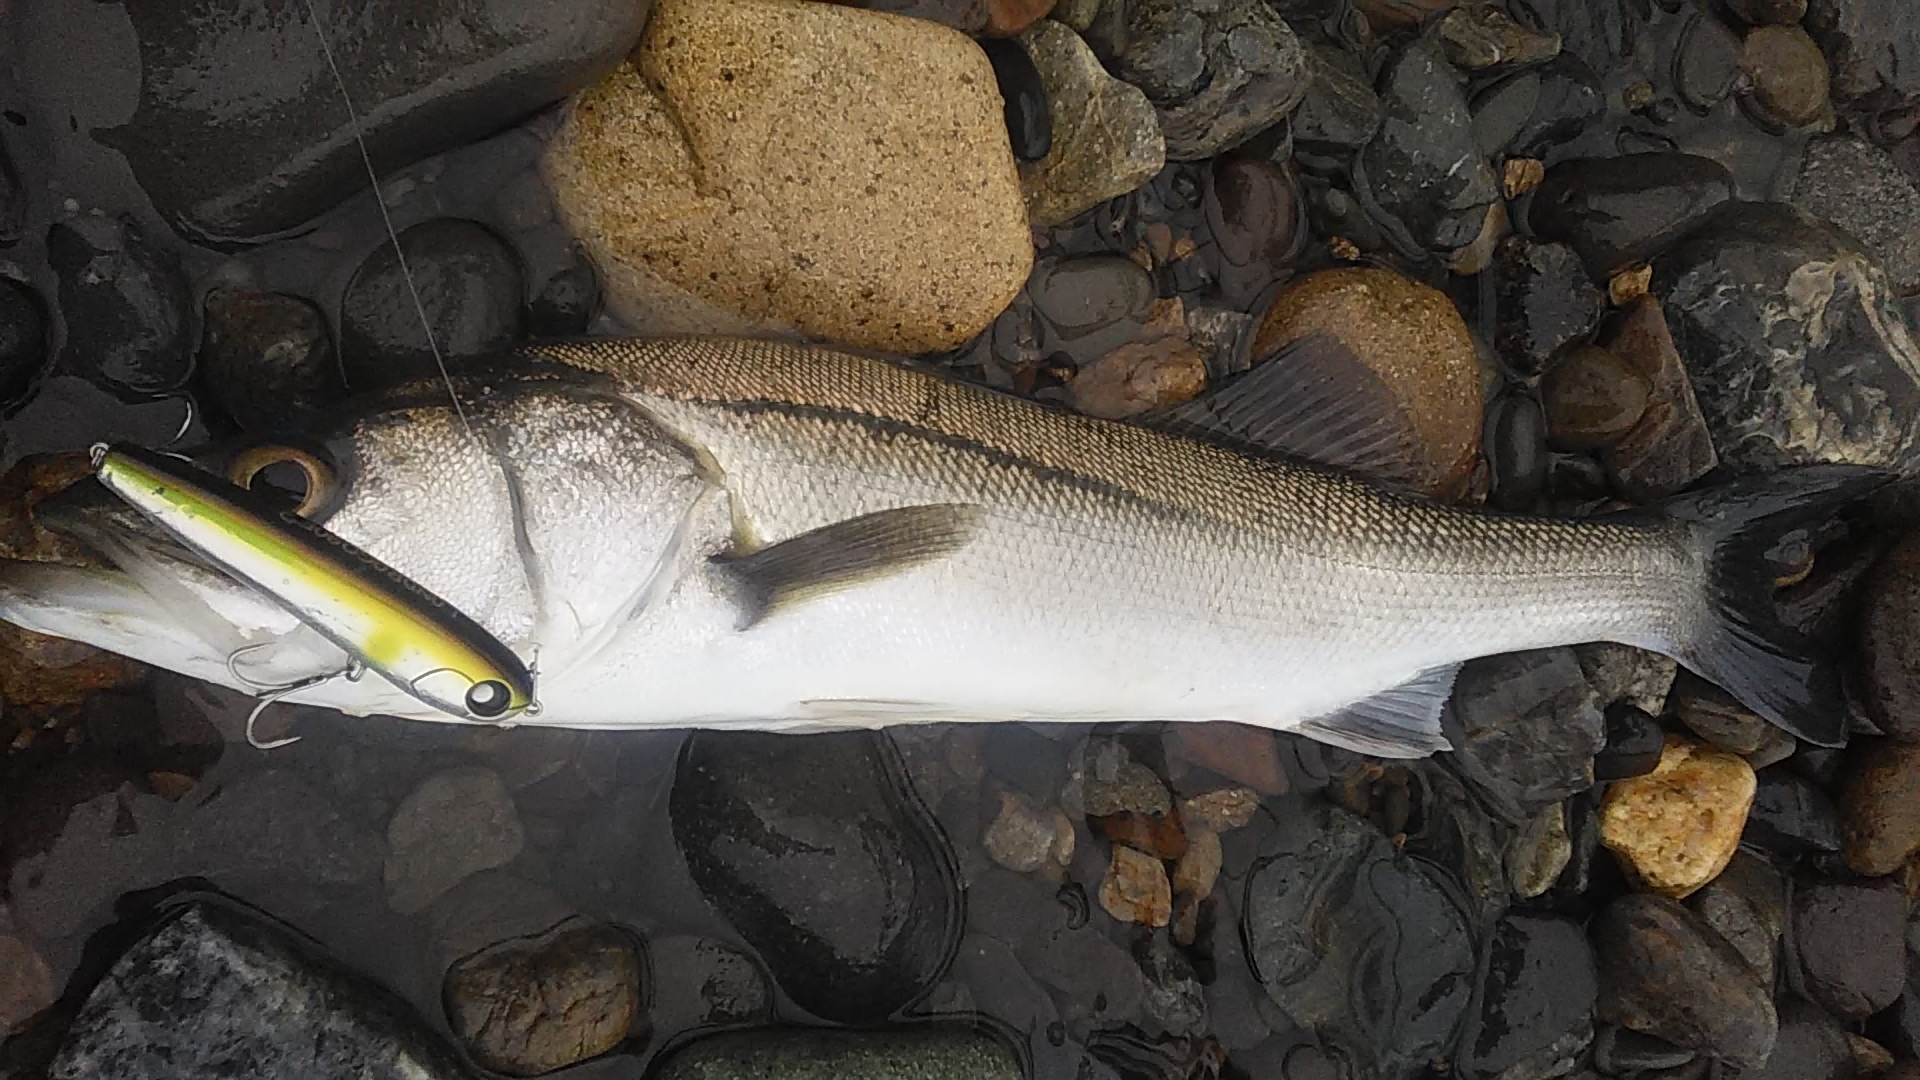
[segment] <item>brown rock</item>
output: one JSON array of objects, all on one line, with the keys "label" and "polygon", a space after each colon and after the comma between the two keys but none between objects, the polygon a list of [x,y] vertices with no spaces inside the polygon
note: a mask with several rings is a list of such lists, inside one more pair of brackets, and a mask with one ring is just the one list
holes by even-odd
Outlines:
[{"label": "brown rock", "polygon": [[982,842],[990,858],[999,865],[1020,873],[1031,872],[1046,864],[1055,844],[1055,834],[1052,816],[1036,808],[1024,794],[1003,792],[999,812],[984,834]]},{"label": "brown rock", "polygon": [[1178,859],[1188,850],[1188,838],[1183,824],[1176,816],[1144,814],[1130,811],[1088,819],[1090,823],[1107,839],[1166,860]]},{"label": "brown rock", "polygon": [[1851,870],[1864,876],[1877,876],[1893,873],[1920,851],[1920,745],[1889,740],[1863,740],[1849,751],[1849,772],[1843,784],[1839,805],[1846,828],[1845,860]]},{"label": "brown rock", "polygon": [[0,1042],[24,1027],[27,1020],[55,1002],[58,992],[46,963],[28,942],[14,935],[11,918],[4,907],[0,907]]},{"label": "brown rock", "polygon": [[1203,898],[1211,893],[1222,867],[1223,853],[1219,834],[1207,829],[1197,829],[1189,832],[1187,848],[1176,864],[1172,879],[1172,887],[1175,892]]},{"label": "brown rock", "polygon": [[1481,366],[1470,334],[1452,302],[1442,293],[1389,270],[1369,267],[1322,270],[1291,283],[1278,295],[1262,321],[1252,347],[1252,356],[1265,357],[1297,338],[1316,332],[1326,334],[1344,346],[1394,395],[1417,442],[1422,460],[1415,463],[1423,491],[1440,496],[1456,496],[1465,486],[1479,447],[1481,417],[1484,410]]},{"label": "brown rock", "polygon": [[1543,160],[1532,158],[1509,158],[1502,165],[1502,190],[1509,199],[1517,198],[1539,186],[1545,175],[1545,166]]},{"label": "brown rock", "polygon": [[1074,408],[1086,414],[1107,419],[1122,419],[1155,408],[1195,398],[1206,387],[1207,373],[1204,358],[1185,337],[1168,335],[1122,345],[1081,369],[1068,385],[1068,399]]},{"label": "brown rock", "polygon": [[1497,200],[1487,206],[1480,229],[1473,241],[1451,253],[1447,261],[1448,270],[1456,275],[1469,276],[1480,273],[1491,265],[1502,244],[1512,233],[1511,221],[1503,201]]},{"label": "brown rock", "polygon": [[1648,502],[1676,492],[1715,467],[1719,462],[1707,427],[1658,299],[1643,294],[1626,307],[1606,344],[1608,350],[1638,371],[1650,386],[1649,400],[1639,422],[1600,456],[1622,494],[1635,501]]},{"label": "brown rock", "polygon": [[1811,123],[1828,108],[1830,93],[1829,73],[1826,58],[1812,38],[1799,26],[1766,25],[1751,30],[1745,38],[1740,57],[1741,68],[1753,82],[1752,100],[1768,117],[1789,128]]},{"label": "brown rock", "polygon": [[1475,70],[1502,64],[1530,64],[1550,59],[1559,53],[1562,43],[1559,34],[1541,34],[1518,24],[1496,5],[1476,3],[1454,8],[1443,17],[1438,28],[1444,52],[1449,62],[1462,69]]},{"label": "brown rock", "polygon": [[562,1068],[606,1052],[624,1040],[642,1014],[644,960],[636,938],[620,927],[570,920],[541,935],[501,942],[457,962],[447,973],[442,991],[449,1025],[482,1065],[511,1075],[532,1076]]},{"label": "brown rock", "polygon": [[1016,35],[1049,15],[1055,6],[1055,0],[988,0],[984,31],[988,36],[1007,37]]},{"label": "brown rock", "polygon": [[1018,292],[1031,267],[1032,242],[994,75],[983,52],[961,33],[931,23],[805,0],[665,0],[655,5],[643,42],[632,59],[577,99],[543,162],[562,219],[586,243],[605,274],[608,304],[618,314],[651,332],[761,332],[780,329],[882,351],[914,353],[958,347],[992,322]]},{"label": "brown rock", "polygon": [[138,662],[74,641],[40,634],[0,621],[0,697],[9,711],[29,712],[78,705],[98,691],[138,684],[148,675],[148,669]]},{"label": "brown rock", "polygon": [[1112,861],[1100,888],[1099,897],[1102,908],[1118,921],[1138,923],[1158,928],[1168,926],[1172,913],[1172,891],[1164,865],[1160,860],[1121,844],[1115,844],[1112,850]]},{"label": "brown rock", "polygon": [[1595,919],[1591,929],[1600,983],[1596,1013],[1599,1019],[1660,1037],[1685,1048],[1703,1051],[1739,1067],[1755,1067],[1769,1060],[1778,1032],[1778,1019],[1770,994],[1737,951],[1680,905],[1662,897],[1631,893],[1615,901]]},{"label": "brown rock", "polygon": [[1204,828],[1218,833],[1245,826],[1259,809],[1260,797],[1258,793],[1245,787],[1214,790],[1188,798],[1181,804],[1183,819],[1191,829]]},{"label": "brown rock", "polygon": [[1648,294],[1652,276],[1652,268],[1650,264],[1642,264],[1613,275],[1609,280],[1608,286],[1609,298],[1612,304],[1617,307],[1624,307],[1640,297]]},{"label": "brown rock", "polygon": [[1540,389],[1550,437],[1560,447],[1575,450],[1600,449],[1620,440],[1638,424],[1648,405],[1649,389],[1645,376],[1609,351],[1589,344],[1572,349],[1547,370]]},{"label": "brown rock", "polygon": [[1264,795],[1283,795],[1289,790],[1287,775],[1279,757],[1273,732],[1265,728],[1228,722],[1174,724],[1166,735],[1166,750],[1171,756],[1192,763],[1247,786]]},{"label": "brown rock", "polygon": [[1601,809],[1601,841],[1616,854],[1627,873],[1649,891],[1681,899],[1707,883],[1723,870],[1736,852],[1757,785],[1752,768],[1739,756],[1669,735],[1658,766],[1649,774],[1615,782],[1608,790]]},{"label": "brown rock", "polygon": [[1871,720],[1883,733],[1905,740],[1920,740],[1920,530],[1907,535],[1881,557],[1863,591],[1865,601],[1858,655],[1865,708]]}]

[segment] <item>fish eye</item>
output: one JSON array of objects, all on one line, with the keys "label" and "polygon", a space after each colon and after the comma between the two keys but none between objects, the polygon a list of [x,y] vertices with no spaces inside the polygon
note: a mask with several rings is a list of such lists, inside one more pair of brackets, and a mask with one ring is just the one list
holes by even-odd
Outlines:
[{"label": "fish eye", "polygon": [[498,680],[483,680],[472,685],[467,692],[465,702],[467,709],[476,716],[489,719],[503,715],[511,701],[511,693],[507,685]]},{"label": "fish eye", "polygon": [[279,444],[268,444],[249,448],[235,457],[228,471],[229,479],[242,488],[275,496],[296,503],[295,512],[303,517],[312,517],[316,511],[328,505],[339,491],[339,477],[337,471],[317,455],[301,448]]}]

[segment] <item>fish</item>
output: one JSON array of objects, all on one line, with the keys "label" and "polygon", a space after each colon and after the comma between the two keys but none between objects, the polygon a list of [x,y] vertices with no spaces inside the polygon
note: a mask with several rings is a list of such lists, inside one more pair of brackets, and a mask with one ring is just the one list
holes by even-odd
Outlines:
[{"label": "fish", "polygon": [[[455,606],[521,658],[538,659],[541,712],[507,722],[589,729],[692,727],[795,731],[924,722],[1232,721],[1288,731],[1378,757],[1415,758],[1450,748],[1439,721],[1461,664],[1487,655],[1604,640],[1656,651],[1717,684],[1771,722],[1818,746],[1842,744],[1848,723],[1833,661],[1774,609],[1775,549],[1887,481],[1878,469],[1816,465],[1707,487],[1646,511],[1574,520],[1503,514],[1415,498],[1359,467],[1398,437],[1314,372],[1315,343],[1303,340],[1206,399],[1202,410],[1135,423],[1100,420],[965,382],[905,361],[789,341],[693,337],[596,339],[531,345],[442,382],[409,385],[359,405],[318,435],[340,492],[312,521]],[[291,681],[338,665],[281,606],[187,551],[166,547],[140,519],[74,503],[43,524],[122,538],[117,568],[13,562],[0,565],[0,619],[238,690],[227,660],[237,640]],[[357,714],[461,722],[380,680],[317,682],[285,699]],[[1302,408],[1299,386],[1322,387],[1312,408]]]}]

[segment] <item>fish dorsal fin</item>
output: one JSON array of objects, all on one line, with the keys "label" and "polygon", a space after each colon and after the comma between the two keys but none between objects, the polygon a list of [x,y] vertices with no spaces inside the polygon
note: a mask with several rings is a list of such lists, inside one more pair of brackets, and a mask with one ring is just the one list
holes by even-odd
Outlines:
[{"label": "fish dorsal fin", "polygon": [[1244,375],[1195,400],[1143,415],[1138,421],[1164,431],[1213,442],[1256,456],[1287,456],[1358,474],[1399,490],[1418,490],[1420,478],[1419,451],[1409,420],[1385,382],[1328,333],[1313,332],[1294,339]]},{"label": "fish dorsal fin", "polygon": [[1461,665],[1456,663],[1428,670],[1402,684],[1334,712],[1302,723],[1296,730],[1309,737],[1367,755],[1383,758],[1420,758],[1452,747],[1441,731],[1440,718]]},{"label": "fish dorsal fin", "polygon": [[753,626],[778,606],[800,598],[823,594],[916,566],[959,549],[972,538],[979,522],[979,507],[961,504],[930,504],[881,511],[815,529],[748,554],[715,556],[713,562],[740,587],[741,630]]}]

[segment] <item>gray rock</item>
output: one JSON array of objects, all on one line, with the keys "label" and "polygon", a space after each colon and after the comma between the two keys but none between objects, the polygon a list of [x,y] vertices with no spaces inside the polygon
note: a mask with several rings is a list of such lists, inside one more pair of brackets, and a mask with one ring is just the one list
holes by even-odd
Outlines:
[{"label": "gray rock", "polygon": [[1144,1015],[1166,1033],[1175,1036],[1196,1036],[1206,1034],[1210,1028],[1207,999],[1191,963],[1171,942],[1161,935],[1155,935],[1135,945],[1135,957],[1144,975],[1142,1004]]},{"label": "gray rock", "polygon": [[1809,995],[1836,1016],[1849,1020],[1861,1019],[1892,1004],[1902,993],[1905,974],[1904,936],[1908,904],[1900,889],[1889,882],[1869,885],[1818,884],[1795,891],[1793,910],[1794,946],[1800,976]]},{"label": "gray rock", "polygon": [[1592,1013],[1597,991],[1593,954],[1579,925],[1569,920],[1516,915],[1503,918],[1494,928],[1486,947],[1487,957],[1478,1010],[1464,1032],[1462,1063],[1467,1076],[1556,1076],[1569,1069],[1593,1037]]},{"label": "gray rock", "polygon": [[1563,805],[1556,804],[1546,808],[1528,822],[1516,833],[1506,854],[1506,867],[1510,886],[1518,898],[1527,899],[1539,896],[1551,888],[1567,865],[1572,855],[1571,841],[1566,824],[1566,813]]},{"label": "gray rock", "polygon": [[1686,898],[1688,908],[1736,949],[1757,974],[1762,986],[1774,985],[1778,947],[1785,926],[1787,897],[1784,878],[1762,858],[1740,851],[1716,879]]},{"label": "gray rock", "polygon": [[433,901],[473,873],[505,865],[520,854],[526,839],[512,799],[498,775],[482,767],[459,767],[431,775],[410,792],[396,810],[388,828],[389,849],[384,874],[390,906],[400,914],[412,914],[428,907]]},{"label": "gray rock", "polygon": [[575,919],[541,934],[498,942],[457,962],[444,976],[442,998],[450,1028],[480,1063],[494,1070],[522,1077],[550,1072],[605,1053],[623,1041],[641,1017],[647,993],[644,983],[646,961],[638,938],[624,928]]},{"label": "gray rock", "polygon": [[1152,770],[1132,759],[1123,745],[1114,741],[1102,739],[1089,742],[1083,765],[1082,804],[1088,817],[1102,817],[1128,811],[1148,815],[1165,815],[1171,811],[1172,801],[1165,785]]},{"label": "gray rock", "polygon": [[199,357],[203,377],[232,420],[252,433],[307,430],[315,424],[324,410],[338,405],[347,394],[324,315],[308,301],[285,294],[216,289],[204,301],[205,328]]},{"label": "gray rock", "polygon": [[1157,294],[1151,277],[1139,265],[1119,256],[1094,256],[1038,263],[1026,286],[1036,314],[1037,344],[1044,354],[1064,350],[1078,364],[1086,364],[1138,336],[1147,321]]},{"label": "gray rock", "polygon": [[1405,47],[1390,63],[1382,78],[1383,123],[1355,161],[1354,186],[1391,217],[1401,244],[1448,254],[1471,244],[1482,231],[1488,206],[1501,197],[1497,181],[1475,138],[1460,76],[1426,45],[1416,42]]},{"label": "gray rock", "polygon": [[[1025,794],[1006,793],[1001,796],[999,812],[982,837],[982,843],[989,857],[1000,866],[1023,874],[1044,867],[1055,852],[1060,833],[1055,818],[1057,811],[1041,811]],[[1066,831],[1071,835],[1070,822]]]},{"label": "gray rock", "polygon": [[550,887],[497,870],[484,870],[463,880],[433,902],[425,913],[429,930],[444,967],[495,942],[535,935],[559,924],[575,914],[575,909]]},{"label": "gray rock", "polygon": [[[496,353],[517,341],[524,332],[523,310],[525,289],[520,257],[506,240],[478,222],[440,217],[408,228],[397,234],[406,258],[404,273],[393,244],[382,244],[369,253],[348,284],[340,306],[340,356],[347,387],[358,394],[390,388],[408,380],[439,377],[442,363],[457,369],[462,362]],[[415,305],[414,288],[418,288],[420,307]]]},{"label": "gray rock", "polygon": [[1131,192],[1158,173],[1166,161],[1166,145],[1154,107],[1141,90],[1110,75],[1081,37],[1059,22],[1048,19],[1036,23],[1020,36],[1039,74],[1051,114],[1052,146],[1040,161],[1020,164],[1021,183],[1031,221],[1037,225],[1059,225],[1111,198]]},{"label": "gray rock", "polygon": [[1442,726],[1452,740],[1458,769],[1510,820],[1516,823],[1593,785],[1593,759],[1605,745],[1605,722],[1595,693],[1570,650],[1554,649],[1510,654],[1473,661],[1464,666],[1455,684],[1452,707]]},{"label": "gray rock", "polygon": [[1860,242],[1881,261],[1895,289],[1904,295],[1920,286],[1920,189],[1889,153],[1853,134],[1817,137],[1808,143],[1789,201],[1812,216],[1833,223]]},{"label": "gray rock", "polygon": [[1605,102],[1598,75],[1577,56],[1563,54],[1543,64],[1518,71],[1489,84],[1474,95],[1471,105],[1476,141],[1488,156],[1542,157],[1556,147],[1576,139],[1604,110]]},{"label": "gray rock", "polygon": [[1597,281],[1648,259],[1704,220],[1713,210],[1734,196],[1734,179],[1725,166],[1707,158],[1679,153],[1644,153],[1605,158],[1579,158],[1556,163],[1533,194],[1527,210],[1527,220],[1536,234],[1574,246]]},{"label": "gray rock", "polygon": [[770,1029],[708,1036],[675,1051],[651,1074],[657,1080],[749,1080],[775,1076],[789,1080],[1023,1080],[1019,1057],[991,1036],[969,1028],[930,1025],[892,1031],[859,1032],[797,1029]]},{"label": "gray rock", "polygon": [[1142,0],[1125,6],[1125,22],[1108,33],[1089,32],[1096,51],[1118,77],[1142,89],[1158,111],[1169,161],[1197,161],[1231,148],[1278,122],[1303,99],[1310,77],[1304,48],[1285,21],[1262,0]]},{"label": "gray rock", "polygon": [[1652,715],[1660,714],[1676,677],[1678,666],[1673,659],[1650,651],[1608,642],[1600,642],[1573,646],[1575,657],[1601,705],[1606,706],[1624,701]]},{"label": "gray rock", "polygon": [[1854,1051],[1845,1028],[1815,1006],[1803,1001],[1788,999],[1782,1003],[1780,1011],[1780,1031],[1772,1054],[1762,1067],[1740,1072],[1741,1080],[1852,1080],[1856,1075]]},{"label": "gray rock", "polygon": [[1612,902],[1589,927],[1599,972],[1598,1018],[1714,1056],[1743,1069],[1766,1062],[1777,1035],[1778,1021],[1770,994],[1738,951],[1676,901],[1647,894],[1630,894]]},{"label": "gray rock", "polygon": [[1883,270],[1848,237],[1792,208],[1780,204],[1746,203],[1727,206],[1657,262],[1653,281],[1722,463],[1739,472],[1765,471],[1823,461],[1906,468],[1920,456],[1920,357]]},{"label": "gray rock", "polygon": [[646,1012],[658,1038],[667,1039],[690,1030],[765,1022],[771,1015],[771,989],[766,974],[752,957],[725,944],[700,937],[676,936],[648,941],[647,951],[652,977],[652,996]]},{"label": "gray rock", "polygon": [[46,238],[47,259],[57,277],[59,306],[67,331],[61,357],[105,388],[145,395],[172,390],[183,384],[193,373],[193,347],[199,333],[189,280],[172,252],[152,239],[132,217],[115,218],[78,217],[51,227]]},{"label": "gray rock", "polygon": [[1340,152],[1364,145],[1378,129],[1381,119],[1381,103],[1358,59],[1346,50],[1317,43],[1307,46],[1310,80],[1306,94],[1290,119],[1294,139],[1303,149],[1319,152]]},{"label": "gray rock", "polygon": [[313,943],[262,916],[225,903],[203,900],[189,903],[122,954],[81,1007],[48,1073],[59,1080],[103,1077],[142,1080],[195,1076],[412,1077],[422,1080],[465,1080],[470,1075],[453,1054],[392,992],[331,966]]},{"label": "gray rock", "polygon": [[1896,108],[1920,100],[1920,22],[1908,0],[1809,0],[1805,23],[1830,59],[1833,70],[1832,91],[1835,97],[1868,109]]},{"label": "gray rock", "polygon": [[1097,1028],[1114,1028],[1139,1020],[1146,991],[1144,974],[1127,951],[1090,926],[1052,931],[1039,946],[1023,944],[1016,947],[1023,964],[1036,980],[1056,990],[1064,1019],[1076,1033]]},{"label": "gray rock", "polygon": [[1685,725],[1701,738],[1733,753],[1743,755],[1751,754],[1762,745],[1771,726],[1762,718],[1748,710],[1729,694],[1691,672],[1685,672],[1676,679],[1673,695],[1674,711]]},{"label": "gray rock", "polygon": [[1538,33],[1518,24],[1497,6],[1490,4],[1465,4],[1452,9],[1440,20],[1438,31],[1447,59],[1456,66],[1468,70],[1477,70],[1507,63],[1519,65],[1545,61],[1557,55],[1560,48],[1559,35]]}]

